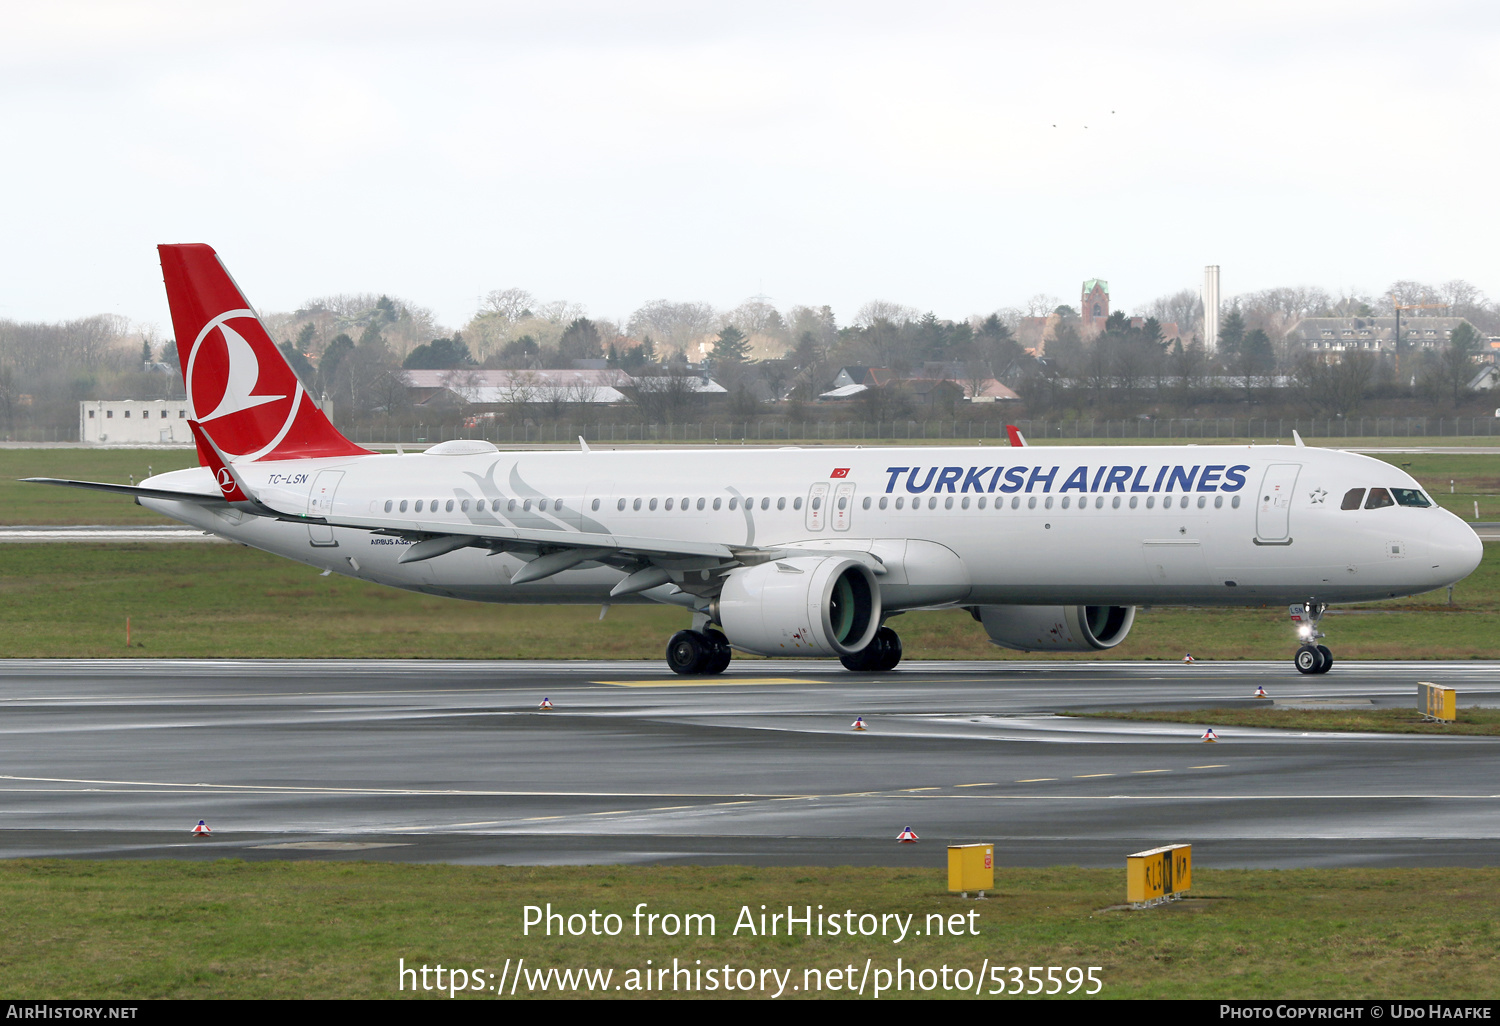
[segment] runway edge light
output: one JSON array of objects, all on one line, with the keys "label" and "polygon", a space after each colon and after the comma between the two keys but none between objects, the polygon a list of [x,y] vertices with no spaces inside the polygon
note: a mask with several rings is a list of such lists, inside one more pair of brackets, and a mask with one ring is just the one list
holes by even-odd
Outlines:
[{"label": "runway edge light", "polygon": [[1201,739],[1204,742],[1217,742],[1218,740],[1217,736],[1213,728],[1209,727],[1202,736]]},{"label": "runway edge light", "polygon": [[916,843],[919,839],[910,826],[906,826],[898,836],[898,843]]},{"label": "runway edge light", "polygon": [[200,820],[191,832],[194,837],[207,837],[211,832],[211,828],[207,827],[205,820]]}]

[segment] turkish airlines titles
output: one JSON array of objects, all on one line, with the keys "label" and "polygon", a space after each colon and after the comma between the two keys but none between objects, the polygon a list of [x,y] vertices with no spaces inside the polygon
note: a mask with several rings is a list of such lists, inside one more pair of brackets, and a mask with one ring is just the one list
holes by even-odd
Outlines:
[{"label": "turkish airlines titles", "polygon": [[[1057,492],[1126,492],[1143,493],[1180,490],[1186,492],[1237,492],[1245,486],[1245,473],[1251,466],[1240,465],[1173,466],[1130,465],[1118,466],[1077,466],[1063,480]],[[909,493],[942,492],[1053,492],[1061,470],[1060,466],[960,467],[927,467],[903,467],[886,467],[889,478],[885,493],[893,493],[904,476],[904,490]]]}]

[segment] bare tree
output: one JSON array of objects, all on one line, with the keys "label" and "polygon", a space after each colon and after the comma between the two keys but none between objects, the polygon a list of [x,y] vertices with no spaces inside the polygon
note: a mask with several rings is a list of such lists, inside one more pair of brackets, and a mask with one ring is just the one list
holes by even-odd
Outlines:
[{"label": "bare tree", "polygon": [[1292,376],[1293,387],[1311,408],[1333,415],[1348,416],[1357,409],[1371,386],[1375,371],[1375,360],[1370,354],[1350,351],[1345,353],[1340,361],[1333,363],[1324,362],[1311,354],[1306,354],[1298,361]]},{"label": "bare tree", "polygon": [[698,405],[700,400],[700,379],[680,361],[669,361],[666,366],[658,369],[656,373],[634,378],[629,396],[648,423],[674,424]]},{"label": "bare tree", "polygon": [[514,287],[498,290],[493,290],[485,295],[481,303],[480,313],[495,315],[507,321],[515,321],[530,313],[540,305],[533,294],[524,289]]},{"label": "bare tree", "polygon": [[680,352],[712,332],[718,320],[717,312],[710,304],[689,302],[677,303],[662,299],[649,302],[634,312],[628,322],[628,332],[638,338],[649,335],[658,342]]},{"label": "bare tree", "polygon": [[916,308],[884,300],[873,300],[866,303],[859,309],[854,321],[855,325],[866,328],[872,327],[878,322],[883,321],[898,327],[910,323],[914,323],[920,320],[922,315]]},{"label": "bare tree", "polygon": [[1038,293],[1028,298],[1023,305],[1026,317],[1045,317],[1054,312],[1058,306],[1062,305],[1062,300],[1058,297],[1042,293]]}]

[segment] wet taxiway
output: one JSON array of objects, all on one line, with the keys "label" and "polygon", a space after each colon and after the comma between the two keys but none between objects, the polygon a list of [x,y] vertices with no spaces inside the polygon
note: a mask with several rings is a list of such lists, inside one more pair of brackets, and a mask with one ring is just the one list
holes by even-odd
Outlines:
[{"label": "wet taxiway", "polygon": [[[666,674],[659,664],[380,661],[10,661],[0,664],[0,857],[369,858],[474,863],[592,864],[625,862],[942,865],[946,843],[994,841],[1003,864],[1118,866],[1126,853],[1168,842],[1193,842],[1200,863],[1215,866],[1490,865],[1500,859],[1500,738],[1290,733],[1194,724],[1136,724],[1056,715],[1063,710],[1209,708],[1258,702],[1251,695],[1263,685],[1274,701],[1413,707],[1417,681],[1459,688],[1459,705],[1500,705],[1500,665],[1465,663],[1341,663],[1326,677],[1303,677],[1289,663],[907,663],[892,675],[848,675],[836,663],[737,660],[722,678],[691,680]],[[188,837],[201,818],[214,830],[207,841]],[[895,844],[909,824],[922,839],[917,845]]]}]

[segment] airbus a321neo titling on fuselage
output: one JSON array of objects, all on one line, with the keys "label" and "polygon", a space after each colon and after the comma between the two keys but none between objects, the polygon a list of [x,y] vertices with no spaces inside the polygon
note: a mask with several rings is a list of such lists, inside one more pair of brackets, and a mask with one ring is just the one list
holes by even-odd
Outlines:
[{"label": "airbus a321neo titling on fuselage", "polygon": [[159,246],[186,394],[184,414],[196,440],[201,467],[153,476],[136,486],[42,480],[132,494],[142,505],[211,533],[336,573],[424,593],[497,603],[655,602],[681,606],[693,620],[667,642],[667,663],[679,674],[723,672],[734,648],[766,656],[832,656],[854,671],[887,671],[900,661],[901,642],[886,620],[906,610],[965,607],[998,646],[1027,651],[1079,652],[1112,648],[1126,639],[1138,604],[1289,605],[1303,636],[1294,661],[1302,673],[1326,672],[1333,660],[1316,627],[1326,605],[1417,594],[1454,583],[1478,567],[1483,548],[1471,527],[1436,505],[1406,472],[1366,456],[1305,446],[723,449],[505,452],[482,440],[445,441],[419,454],[376,454],[343,438],[308,395],[213,250],[204,244]]}]

